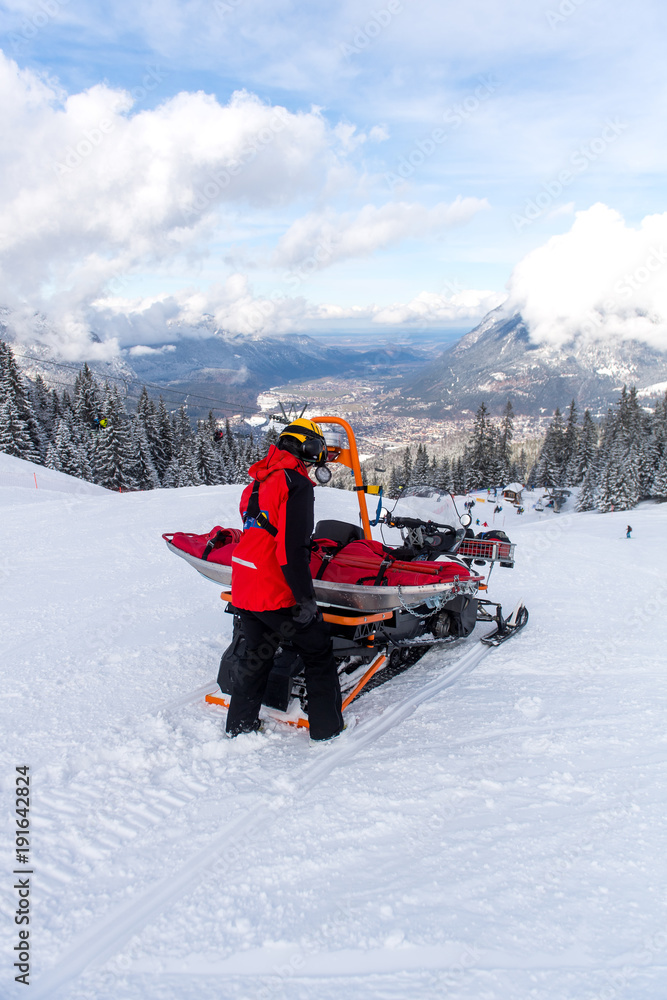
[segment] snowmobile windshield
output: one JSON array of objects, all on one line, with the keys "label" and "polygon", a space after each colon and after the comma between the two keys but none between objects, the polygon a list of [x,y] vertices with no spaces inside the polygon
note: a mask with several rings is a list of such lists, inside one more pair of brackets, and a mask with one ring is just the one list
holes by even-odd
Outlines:
[{"label": "snowmobile windshield", "polygon": [[402,494],[395,504],[389,500],[386,505],[393,515],[397,517],[410,517],[433,522],[437,524],[450,526],[455,529],[461,529],[460,517],[450,493],[442,493],[431,486],[407,488]]}]

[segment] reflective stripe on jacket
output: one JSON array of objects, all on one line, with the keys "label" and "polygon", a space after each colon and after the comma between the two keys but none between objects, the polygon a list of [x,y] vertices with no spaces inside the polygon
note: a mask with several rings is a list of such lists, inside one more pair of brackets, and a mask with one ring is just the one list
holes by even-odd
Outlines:
[{"label": "reflective stripe on jacket", "polygon": [[[246,528],[232,556],[232,602],[236,607],[251,611],[265,611],[292,606],[314,596],[310,565],[310,541],[314,524],[314,487],[302,462],[290,453],[271,446],[266,458],[249,468],[249,475],[260,483],[258,500],[260,511],[265,512],[269,522],[276,530],[275,538],[267,529],[256,526]],[[243,491],[240,506],[242,520],[247,510],[254,484],[250,483]]]}]

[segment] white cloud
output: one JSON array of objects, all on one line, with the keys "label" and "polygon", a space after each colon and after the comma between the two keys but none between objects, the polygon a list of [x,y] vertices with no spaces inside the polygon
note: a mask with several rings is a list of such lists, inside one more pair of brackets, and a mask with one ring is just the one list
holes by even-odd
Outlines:
[{"label": "white cloud", "polygon": [[204,293],[196,293],[188,297],[182,304],[181,316],[185,321],[194,322],[204,313],[210,314],[218,327],[233,333],[249,335],[283,334],[302,327],[306,321],[313,313],[313,309],[303,297],[273,296],[256,296],[246,276],[241,274],[234,274],[223,283],[210,288]]},{"label": "white cloud", "polygon": [[662,350],[667,350],[667,213],[646,216],[638,228],[628,226],[620,214],[599,202],[586,211],[578,212],[569,232],[553,237],[544,245],[531,252],[514,268],[509,284],[508,311],[520,311],[529,326],[532,338],[537,342],[563,345],[579,334],[595,340],[613,336],[643,341]]},{"label": "white cloud", "polygon": [[507,294],[492,291],[469,289],[449,296],[423,291],[407,304],[393,304],[377,311],[373,318],[375,323],[397,325],[418,323],[424,325],[464,323],[476,324],[490,311],[503,303]]},{"label": "white cloud", "polygon": [[[178,93],[155,108],[142,110],[141,103],[160,81],[160,66],[149,67],[133,93],[101,84],[69,96],[55,83],[19,66],[0,53],[0,111],[7,126],[0,154],[0,278],[18,336],[33,336],[35,311],[49,317],[39,335],[69,357],[90,356],[90,330],[103,340],[93,350],[99,355],[112,355],[120,345],[149,347],[166,341],[186,324],[188,336],[210,336],[210,324],[200,322],[205,312],[218,327],[245,334],[285,332],[320,314],[300,297],[255,297],[245,276],[236,275],[205,291],[187,290],[134,302],[127,296],[132,276],[177,266],[187,273],[215,240],[224,244],[225,232],[237,232],[236,214],[243,208],[256,210],[275,229],[270,212],[312,195],[323,199],[341,187],[349,191],[359,180],[350,159],[356,149],[388,138],[384,125],[362,132],[349,122],[330,127],[318,108],[296,114],[243,91],[235,92],[225,106],[206,93]],[[294,221],[277,245],[272,263],[304,273],[343,260],[367,255],[407,238],[421,238],[467,222],[488,203],[473,197],[431,206],[393,202],[343,214],[327,208]],[[284,284],[284,291],[297,292],[301,282]]]},{"label": "white cloud", "polygon": [[496,308],[506,300],[506,294],[492,291],[468,289],[449,296],[424,290],[407,303],[395,303],[385,306],[376,305],[343,307],[333,304],[327,304],[316,307],[317,318],[331,320],[367,320],[380,325],[396,327],[407,326],[450,326],[464,324],[476,325],[489,311]]},{"label": "white cloud", "polygon": [[[111,278],[203,251],[220,220],[220,210],[237,211],[242,204],[262,207],[284,205],[311,191],[319,192],[339,165],[340,142],[317,109],[299,114],[265,104],[248,92],[236,92],[225,106],[205,93],[179,93],[156,108],[129,113],[135,100],[128,92],[101,85],[68,97],[54,84],[24,70],[0,53],[0,110],[5,126],[0,152],[0,274],[5,302],[15,307],[26,301],[58,319],[69,343],[73,337],[87,339],[82,319],[86,304],[99,295]],[[148,71],[142,85],[146,94],[156,81]]]},{"label": "white cloud", "polygon": [[491,291],[465,290],[449,296],[423,291],[407,304],[342,306],[335,304],[315,304],[302,297],[256,294],[246,275],[236,274],[204,291],[192,290],[154,300],[135,301],[123,300],[99,300],[96,304],[96,329],[122,347],[138,344],[130,349],[130,354],[154,352],[156,345],[185,336],[191,338],[207,338],[217,330],[248,337],[278,335],[317,326],[320,321],[347,320],[395,327],[420,325],[429,326],[475,325],[486,313],[500,304],[507,296]]},{"label": "white cloud", "polygon": [[378,207],[369,203],[355,215],[348,213],[336,213],[332,210],[311,213],[295,221],[279,242],[274,257],[274,264],[297,269],[313,259],[321,269],[344,259],[367,256],[378,250],[395,244],[406,238],[418,238],[441,232],[454,226],[464,224],[480,211],[489,207],[486,199],[458,197],[453,203],[439,203],[432,207],[401,202],[390,202]]},{"label": "white cloud", "polygon": [[564,215],[575,215],[575,203],[571,201],[558,206],[551,210],[546,216],[547,219],[552,219]]},{"label": "white cloud", "polygon": [[88,315],[95,327],[106,338],[113,338],[122,347],[139,344],[142,351],[153,350],[152,346],[183,337],[205,339],[218,330],[246,336],[262,336],[286,333],[303,327],[309,320],[318,315],[318,307],[311,305],[303,298],[297,297],[256,295],[246,275],[235,274],[205,290],[186,290],[157,299],[132,301],[127,300],[101,299],[94,303],[95,312]]},{"label": "white cloud", "polygon": [[369,132],[369,138],[371,141],[380,143],[386,141],[390,138],[390,133],[388,129],[385,125],[378,125],[371,128]]},{"label": "white cloud", "polygon": [[133,357],[156,355],[162,354],[175,351],[176,349],[175,345],[171,344],[167,344],[160,347],[156,348],[145,345],[136,345],[129,350],[129,355]]}]

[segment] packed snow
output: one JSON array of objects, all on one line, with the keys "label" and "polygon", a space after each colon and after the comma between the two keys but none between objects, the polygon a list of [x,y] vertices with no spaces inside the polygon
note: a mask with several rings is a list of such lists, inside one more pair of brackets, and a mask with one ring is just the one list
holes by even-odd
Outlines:
[{"label": "packed snow", "polygon": [[[306,733],[281,726],[231,741],[223,738],[224,710],[204,702],[232,628],[217,588],[167,551],[161,532],[238,525],[239,486],[199,487],[118,495],[0,454],[2,667],[0,700],[4,844],[0,984],[3,998],[24,995],[14,976],[14,767],[31,767],[31,991],[32,1000],[312,1000],[407,1000],[663,1000],[667,986],[665,761],[667,757],[667,592],[663,565],[667,542],[667,505],[644,505],[629,513],[536,512],[529,494],[522,517],[504,504],[505,529],[517,544],[515,570],[494,569],[489,595],[509,609],[522,597],[531,611],[527,628],[497,650],[470,640],[424,656],[413,668],[361,697],[347,712],[352,725],[335,744],[312,750]],[[353,494],[317,489],[317,516],[355,518]]]}]

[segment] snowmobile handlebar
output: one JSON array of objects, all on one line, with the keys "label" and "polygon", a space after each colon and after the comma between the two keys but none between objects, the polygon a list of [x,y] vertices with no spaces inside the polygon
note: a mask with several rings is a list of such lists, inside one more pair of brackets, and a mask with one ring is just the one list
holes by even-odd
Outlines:
[{"label": "snowmobile handlebar", "polygon": [[428,530],[435,530],[437,529],[451,531],[457,531],[453,526],[409,517],[396,517],[389,513],[384,518],[385,523],[391,527],[417,528],[422,527]]}]

